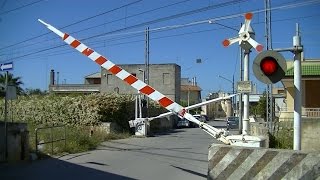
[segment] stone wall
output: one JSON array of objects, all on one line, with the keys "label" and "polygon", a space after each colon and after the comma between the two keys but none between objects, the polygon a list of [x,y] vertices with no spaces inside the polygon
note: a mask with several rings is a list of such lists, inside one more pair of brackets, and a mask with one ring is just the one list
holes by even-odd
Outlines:
[{"label": "stone wall", "polygon": [[[309,152],[320,151],[320,145],[319,141],[320,131],[320,118],[302,118],[301,127],[301,150]],[[293,119],[289,120],[291,121],[285,121],[273,123],[273,128],[274,126],[273,133],[273,143],[278,143],[276,144],[272,144],[275,145],[287,147],[291,147],[293,143]],[[270,137],[268,134],[268,130],[266,127],[266,123],[250,123],[250,129],[251,135],[264,136],[270,139]]]},{"label": "stone wall", "polygon": [[265,123],[256,122],[252,123],[251,121],[250,126],[250,135],[257,136],[262,136],[266,138],[265,147],[268,148],[269,148],[269,139],[268,128],[267,128]]},{"label": "stone wall", "polygon": [[301,143],[301,149],[307,151],[320,151],[320,145],[319,141],[320,133],[320,118],[304,118],[302,122],[302,130],[301,134],[302,138]]},{"label": "stone wall", "polygon": [[175,123],[176,121],[175,119],[179,117],[171,116],[167,118],[163,118],[155,119],[150,122],[150,128],[151,134],[154,133],[166,131],[171,129],[174,128]]},{"label": "stone wall", "polygon": [[7,159],[6,156],[6,152],[5,127],[5,123],[0,121],[0,162],[4,162],[5,161],[10,162],[14,162],[22,160],[28,160],[29,156],[29,143],[27,125],[26,123],[7,123]]}]

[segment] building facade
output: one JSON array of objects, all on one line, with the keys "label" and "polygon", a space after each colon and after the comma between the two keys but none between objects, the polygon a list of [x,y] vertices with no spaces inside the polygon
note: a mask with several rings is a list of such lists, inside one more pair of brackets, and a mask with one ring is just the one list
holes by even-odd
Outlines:
[{"label": "building facade", "polygon": [[[176,64],[149,64],[149,85],[176,102],[180,102],[180,89],[181,81],[180,83],[181,75],[181,67]],[[110,93],[115,92],[121,94],[138,94],[137,90],[125,83],[117,77],[113,75],[105,69],[103,67],[101,70],[101,86],[100,91],[103,93]],[[145,64],[123,64],[119,66],[138,78],[143,81],[145,77]]]},{"label": "building facade", "polygon": [[[50,80],[49,91],[55,93],[91,93],[95,92],[108,93],[131,94],[138,94],[138,91],[115,76],[102,67],[100,72],[94,73],[85,77],[84,84],[55,84],[54,76],[54,72],[51,72],[50,76]],[[181,80],[181,67],[176,64],[149,64],[149,85],[150,85],[163,94],[175,101],[179,103],[180,102]],[[139,79],[143,81],[145,77],[145,64],[123,64],[119,66]]]},{"label": "building facade", "polygon": [[[320,60],[305,60],[301,62],[301,94],[302,116],[307,117],[320,117],[320,93],[318,93],[320,86]],[[293,61],[287,61],[287,70],[285,76],[281,81],[284,86],[285,93],[286,97],[284,106],[280,109],[280,114],[279,121],[291,120],[293,119],[294,109],[295,90],[294,85],[294,72]]]},{"label": "building facade", "polygon": [[195,76],[190,82],[189,78],[181,78],[181,98],[180,98],[183,103],[182,105],[187,106],[188,106],[202,102],[201,101],[201,89],[197,84]]}]

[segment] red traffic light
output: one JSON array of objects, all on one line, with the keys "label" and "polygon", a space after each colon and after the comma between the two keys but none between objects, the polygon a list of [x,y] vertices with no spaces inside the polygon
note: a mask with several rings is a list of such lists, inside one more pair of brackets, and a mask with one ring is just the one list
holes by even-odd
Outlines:
[{"label": "red traffic light", "polygon": [[278,64],[276,60],[272,57],[265,57],[265,58],[261,60],[260,67],[262,71],[265,75],[269,75],[268,76],[273,74],[277,71],[278,67]]},{"label": "red traffic light", "polygon": [[253,71],[255,75],[256,78],[260,81],[266,84],[273,84],[278,82],[285,76],[286,68],[286,61],[284,57],[279,53],[275,51],[269,50],[261,52],[257,55],[253,63]]}]

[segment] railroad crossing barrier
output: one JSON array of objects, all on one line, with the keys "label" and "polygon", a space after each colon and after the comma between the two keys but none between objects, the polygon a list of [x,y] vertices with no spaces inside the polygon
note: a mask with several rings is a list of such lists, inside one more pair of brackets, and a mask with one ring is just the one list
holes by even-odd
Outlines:
[{"label": "railroad crossing barrier", "polygon": [[320,179],[320,152],[307,153],[302,151],[286,150],[263,148],[253,148],[213,144],[209,147],[208,160],[208,179],[239,179],[243,180],[248,179]]}]

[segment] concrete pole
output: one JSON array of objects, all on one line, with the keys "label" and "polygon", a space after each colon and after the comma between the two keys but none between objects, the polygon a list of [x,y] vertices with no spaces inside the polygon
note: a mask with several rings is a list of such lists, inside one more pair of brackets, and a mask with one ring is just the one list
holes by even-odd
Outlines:
[{"label": "concrete pole", "polygon": [[5,112],[4,117],[4,125],[5,141],[5,160],[7,160],[8,154],[8,140],[7,135],[8,137],[7,131],[8,133],[7,128],[7,111],[8,113],[7,103],[8,99],[7,98],[8,80],[8,74],[9,74],[7,70],[6,72],[5,87],[5,103],[4,112],[5,110],[4,114]]},{"label": "concrete pole", "polygon": [[[236,96],[235,96],[231,98],[232,106],[232,116],[236,116],[235,112],[237,109]],[[233,73],[232,86],[232,93],[234,94],[235,93],[234,80],[234,75]]]},{"label": "concrete pole", "polygon": [[296,150],[301,150],[301,105],[302,107],[301,100],[301,54],[302,50],[298,49],[303,46],[301,46],[301,42],[299,34],[299,26],[300,25],[296,24],[296,36],[293,37],[293,45],[295,50],[294,53],[294,87],[295,91],[294,102],[294,138],[293,149]]},{"label": "concrete pole", "polygon": [[57,72],[57,83],[55,84],[59,85],[59,72]]},{"label": "concrete pole", "polygon": [[138,103],[139,107],[139,118],[142,118],[142,111],[141,100],[141,96],[139,93],[138,97],[139,101]]},{"label": "concrete pole", "polygon": [[[238,112],[239,120],[239,133],[242,134],[243,122],[243,115],[242,110],[243,112],[242,99],[243,96],[241,92],[238,97],[239,97],[239,108]],[[240,45],[239,48],[240,52],[240,81],[243,81],[243,66],[242,68],[243,64],[243,50]]]},{"label": "concrete pole", "polygon": [[[187,97],[187,105],[189,108],[190,104],[190,88],[188,86]],[[188,110],[188,112],[189,112],[189,111]]]},{"label": "concrete pole", "polygon": [[135,121],[138,117],[138,97],[136,94],[135,101]]},{"label": "concrete pole", "polygon": [[[149,81],[150,76],[149,69],[150,66],[149,61],[150,56],[149,45],[150,40],[149,35],[149,27],[147,27],[145,31],[145,64],[144,77],[143,81],[147,84],[149,84],[150,80]],[[144,100],[146,100],[146,117],[150,116],[149,115],[149,98],[146,96],[144,96]]]},{"label": "concrete pole", "polygon": [[[245,135],[249,134],[249,93],[244,93],[243,96],[244,103],[243,120],[243,127],[242,134]],[[250,50],[245,50],[244,55],[244,73],[243,80],[245,81],[249,81],[249,56]]]}]

